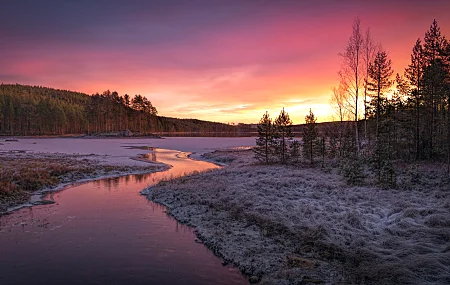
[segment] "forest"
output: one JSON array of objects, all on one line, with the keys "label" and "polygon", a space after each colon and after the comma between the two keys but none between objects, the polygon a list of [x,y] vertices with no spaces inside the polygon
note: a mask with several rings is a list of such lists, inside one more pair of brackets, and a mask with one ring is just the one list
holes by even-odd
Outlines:
[{"label": "forest", "polygon": [[117,133],[130,135],[130,132],[124,132],[129,129],[133,135],[149,135],[161,133],[168,134],[187,133],[191,135],[236,135],[236,127],[227,124],[203,121],[195,119],[180,119],[158,116],[157,110],[146,97],[138,94],[133,97],[127,94],[121,96],[116,92],[107,91],[90,95],[81,93],[38,86],[30,86],[15,84],[0,84],[0,135],[31,136],[39,135],[106,134]]},{"label": "forest", "polygon": [[323,161],[327,158],[339,158],[345,161],[343,173],[353,183],[360,181],[363,175],[362,164],[370,165],[379,183],[392,187],[396,185],[396,165],[402,162],[411,162],[424,161],[446,163],[447,171],[450,175],[450,44],[442,33],[436,21],[432,23],[422,39],[418,38],[412,49],[411,62],[402,73],[394,73],[389,55],[379,43],[375,43],[368,28],[364,33],[358,17],[354,23],[346,49],[339,55],[342,60],[341,68],[338,72],[339,85],[332,89],[331,105],[335,111],[336,122],[322,127],[319,133],[314,114],[311,109],[305,118],[306,123],[302,130],[302,141],[293,140],[292,121],[283,109],[276,119],[272,120],[268,113],[264,114],[258,125],[257,147],[255,151],[256,156],[262,163],[286,163]]}]

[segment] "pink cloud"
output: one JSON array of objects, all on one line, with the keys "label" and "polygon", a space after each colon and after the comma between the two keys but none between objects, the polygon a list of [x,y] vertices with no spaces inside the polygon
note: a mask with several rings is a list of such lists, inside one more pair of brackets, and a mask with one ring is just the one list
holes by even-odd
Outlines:
[{"label": "pink cloud", "polygon": [[[8,78],[24,79],[17,83],[42,85],[91,93],[111,89],[123,93],[147,95],[163,116],[193,117],[195,109],[202,110],[196,117],[200,119],[212,119],[225,122],[234,121],[256,122],[264,109],[275,110],[284,106],[293,110],[295,122],[301,123],[310,105],[327,111],[331,86],[336,85],[340,60],[337,54],[345,48],[355,16],[360,15],[363,27],[370,27],[374,38],[388,50],[393,61],[395,71],[402,73],[408,63],[410,51],[417,37],[422,37],[435,16],[444,34],[450,34],[450,20],[444,7],[422,7],[401,12],[396,4],[347,5],[345,10],[329,5],[320,9],[291,10],[281,9],[257,15],[251,19],[199,31],[192,30],[192,36],[181,35],[170,44],[136,43],[126,37],[124,41],[119,41],[131,28],[127,26],[115,29],[118,34],[99,34],[100,44],[92,42],[69,42],[47,41],[27,43],[11,43],[0,63],[8,73]],[[144,34],[146,27],[141,26],[136,32]],[[164,26],[160,30],[170,32],[171,26]],[[144,18],[139,18],[140,25],[148,24]],[[102,33],[101,28],[89,32]],[[323,110],[321,118],[327,119]]]}]

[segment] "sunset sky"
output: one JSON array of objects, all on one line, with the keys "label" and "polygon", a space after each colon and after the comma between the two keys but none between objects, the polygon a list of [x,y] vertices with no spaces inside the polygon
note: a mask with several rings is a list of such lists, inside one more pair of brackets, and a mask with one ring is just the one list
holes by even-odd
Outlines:
[{"label": "sunset sky", "polygon": [[295,123],[302,123],[310,107],[321,122],[330,120],[329,100],[332,86],[338,84],[337,72],[341,61],[338,55],[346,46],[354,19],[359,15],[363,29],[370,27],[374,39],[389,52],[395,72],[402,73],[409,61],[412,48],[417,38],[422,37],[435,18],[445,36],[450,38],[450,1],[317,1],[249,0],[207,1],[169,0],[163,1],[87,0],[47,0],[39,1],[5,0],[0,7],[0,82],[38,85],[84,92],[90,94],[108,89],[124,94],[141,94],[150,99],[161,115],[182,118],[196,118],[210,121],[256,123],[267,109],[274,118],[284,106]]}]

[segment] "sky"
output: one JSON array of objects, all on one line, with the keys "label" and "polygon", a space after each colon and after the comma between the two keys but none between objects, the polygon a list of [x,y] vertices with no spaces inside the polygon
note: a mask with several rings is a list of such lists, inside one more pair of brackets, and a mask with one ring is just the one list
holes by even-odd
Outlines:
[{"label": "sky", "polygon": [[181,118],[191,118],[228,123],[257,123],[266,110],[275,118],[283,106],[295,123],[302,123],[310,107],[320,121],[330,121],[332,111],[329,104],[332,87],[338,85],[338,71],[342,62],[339,53],[344,51],[356,17],[360,17],[363,30],[369,28],[375,41],[381,44],[392,59],[394,72],[402,73],[409,62],[412,48],[417,39],[422,38],[435,18],[445,37],[450,38],[450,1],[430,0],[391,1],[272,0],[164,0],[160,1],[106,0],[3,0],[0,9],[0,82],[44,86],[83,92],[89,94],[109,90],[131,95],[140,94],[146,96],[158,110],[159,115]]}]

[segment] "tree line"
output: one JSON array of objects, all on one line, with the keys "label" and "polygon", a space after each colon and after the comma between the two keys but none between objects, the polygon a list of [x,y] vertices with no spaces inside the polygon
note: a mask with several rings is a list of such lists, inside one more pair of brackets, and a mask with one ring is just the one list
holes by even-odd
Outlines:
[{"label": "tree line", "polygon": [[90,95],[82,93],[37,86],[31,86],[15,84],[0,84],[0,135],[52,135],[112,133],[127,130],[139,135],[148,135],[154,133],[175,133],[179,132],[202,133],[224,133],[232,135],[236,132],[235,128],[229,125],[192,119],[180,119],[158,116],[157,110],[146,97],[138,94],[134,96],[126,94],[122,96],[116,92],[106,91]]},{"label": "tree line", "polygon": [[317,129],[315,116],[311,110],[305,118],[306,124],[303,130],[302,137],[302,141],[294,138],[294,134],[292,130],[293,123],[289,115],[283,108],[278,116],[273,121],[267,111],[260,120],[257,126],[258,132],[258,136],[256,139],[256,145],[253,149],[256,159],[265,164],[279,163],[284,164],[300,163],[302,157],[306,159],[312,164],[317,156],[321,154],[325,155],[325,137],[320,137]]},{"label": "tree line", "polygon": [[[356,179],[361,172],[360,163],[367,162],[373,170],[378,181],[394,187],[396,179],[396,163],[400,161],[425,161],[446,162],[450,174],[450,43],[442,34],[435,19],[425,34],[423,40],[419,38],[412,49],[410,64],[406,67],[403,73],[394,73],[389,55],[380,44],[375,43],[369,29],[362,31],[359,17],[353,24],[352,32],[344,52],[340,53],[342,64],[338,74],[340,84],[332,89],[331,103],[339,120],[328,126],[320,136],[314,123],[316,119],[312,111],[305,117],[306,124],[303,129],[302,140],[298,142],[303,154],[303,160],[312,162],[319,157],[340,158],[349,161],[348,175]],[[262,159],[279,148],[279,139],[269,143],[265,142],[277,137],[276,132],[271,136],[266,135],[269,125],[267,112],[258,125],[259,136],[257,140],[256,157],[265,163],[278,162],[286,163],[285,159],[272,160]],[[260,156],[262,151],[266,156]],[[270,150],[269,145],[274,145]]]},{"label": "tree line", "polygon": [[[388,54],[380,44],[375,44],[368,29],[362,36],[359,19],[356,19],[346,50],[341,56],[340,85],[334,89],[333,100],[335,108],[345,118],[353,117],[354,127],[354,150],[356,158],[368,158],[376,172],[379,182],[395,184],[395,162],[400,160],[405,161],[435,161],[446,162],[450,173],[450,44],[442,33],[435,19],[422,39],[418,38],[412,49],[410,64],[405,68],[404,72],[395,74]],[[361,104],[364,117],[361,121],[358,110]],[[363,98],[362,103],[358,96],[358,90],[362,90]],[[363,137],[358,136],[362,129]]]}]

